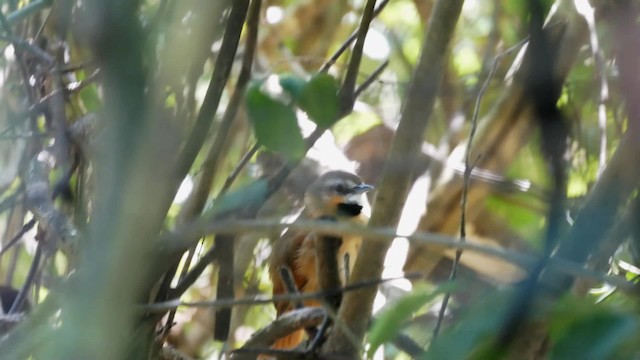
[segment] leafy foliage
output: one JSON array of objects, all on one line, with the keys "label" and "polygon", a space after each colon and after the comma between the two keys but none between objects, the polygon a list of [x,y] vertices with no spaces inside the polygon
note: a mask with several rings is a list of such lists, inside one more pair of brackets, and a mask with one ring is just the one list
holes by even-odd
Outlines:
[{"label": "leafy foliage", "polygon": [[378,348],[380,346],[386,342],[392,341],[402,329],[405,322],[410,319],[412,315],[427,304],[431,302],[439,295],[446,291],[450,291],[451,286],[447,287],[441,287],[435,291],[431,289],[416,289],[409,294],[397,300],[386,308],[377,318],[369,332],[368,336],[369,348],[366,355],[371,358]]},{"label": "leafy foliage", "polygon": [[297,119],[294,111],[292,107],[270,97],[265,93],[260,90],[259,86],[252,86],[248,91],[246,97],[248,114],[253,126],[258,143],[273,151],[278,152],[289,158],[296,159],[301,158],[304,154],[304,141],[297,123]]},{"label": "leafy foliage", "polygon": [[325,128],[331,127],[338,119],[339,112],[338,93],[338,85],[334,78],[326,74],[318,74],[311,79],[302,90],[297,100],[300,108],[308,114],[309,118],[319,126]]}]

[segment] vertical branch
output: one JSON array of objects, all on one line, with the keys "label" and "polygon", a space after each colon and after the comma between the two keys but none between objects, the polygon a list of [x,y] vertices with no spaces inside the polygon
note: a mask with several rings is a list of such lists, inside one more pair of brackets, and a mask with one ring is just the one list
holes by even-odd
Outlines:
[{"label": "vertical branch", "polygon": [[224,34],[220,50],[215,65],[213,74],[205,95],[202,106],[199,112],[192,130],[187,140],[178,160],[176,179],[179,182],[186,175],[206,138],[213,119],[217,111],[223,91],[230,73],[233,64],[249,4],[249,0],[238,0],[233,1],[227,27]]},{"label": "vertical branch", "polygon": [[[616,62],[618,66],[621,92],[625,98],[625,105],[628,117],[628,127],[620,142],[620,144],[585,201],[584,206],[578,214],[570,231],[560,244],[554,256],[583,264],[604,238],[608,230],[613,226],[619,212],[620,205],[625,203],[637,188],[640,181],[640,164],[637,160],[637,155],[640,150],[640,144],[637,140],[640,133],[640,102],[637,97],[640,92],[640,79],[637,70],[640,66],[640,28],[635,20],[640,10],[634,2],[621,1],[615,3],[613,14],[613,33],[612,38],[615,43]],[[548,270],[542,276],[542,282],[560,292],[567,290],[573,284],[573,277]]]},{"label": "vertical branch", "polygon": [[235,88],[227,106],[220,125],[216,132],[215,137],[204,161],[202,167],[202,173],[196,189],[192,194],[185,207],[185,211],[181,212],[182,222],[186,220],[190,220],[196,215],[200,213],[204,207],[214,179],[216,174],[216,167],[224,145],[228,137],[231,126],[236,116],[244,95],[245,89],[251,77],[251,71],[257,40],[261,0],[253,0],[248,11],[247,27],[248,33],[241,68]]},{"label": "vertical branch", "polygon": [[[349,47],[357,37],[359,33],[359,30],[352,33],[343,43],[329,59],[322,65],[318,71],[319,73],[323,73],[328,71],[335,63],[338,59]],[[382,0],[378,5],[373,12],[372,18],[377,17],[389,2],[391,0]]]},{"label": "vertical branch", "polygon": [[[87,16],[81,19],[87,31],[81,37],[91,45],[96,61],[101,69],[103,103],[102,118],[104,125],[99,158],[95,161],[96,183],[96,199],[87,233],[82,233],[85,240],[80,263],[91,266],[80,266],[68,286],[74,290],[63,294],[61,327],[57,329],[55,339],[39,349],[61,358],[90,358],[98,354],[106,358],[124,358],[125,348],[129,343],[134,317],[134,303],[139,297],[138,293],[146,273],[150,240],[160,231],[164,215],[157,202],[166,188],[165,173],[160,173],[163,163],[154,156],[160,142],[155,133],[148,135],[153,124],[148,116],[146,95],[147,73],[143,62],[144,52],[143,30],[138,17],[139,1],[96,1],[87,2]],[[132,263],[139,268],[131,272]]]},{"label": "vertical branch", "polygon": [[355,100],[354,91],[355,93],[355,86],[361,62],[365,39],[372,19],[374,15],[374,7],[377,0],[367,0],[361,20],[360,26],[356,36],[356,40],[349,64],[342,87],[339,93],[340,105],[342,112],[350,111],[353,107]]},{"label": "vertical branch", "polygon": [[556,104],[561,92],[561,83],[554,75],[553,65],[557,54],[543,29],[544,14],[541,3],[534,0],[529,0],[529,7],[531,15],[530,26],[530,38],[529,49],[536,59],[529,64],[530,68],[525,79],[525,90],[533,106],[533,114],[540,130],[541,136],[541,151],[547,163],[552,181],[552,189],[547,217],[547,227],[543,244],[544,251],[541,257],[529,271],[527,278],[520,286],[507,310],[505,322],[498,337],[497,347],[504,350],[513,342],[528,314],[537,290],[538,279],[546,265],[559,236],[563,217],[564,200],[566,196],[566,177],[564,156],[568,133],[568,124]]},{"label": "vertical branch", "polygon": [[[401,114],[401,118],[377,196],[370,224],[375,227],[384,226],[397,226],[403,205],[409,190],[411,180],[421,147],[426,126],[434,105],[435,99],[442,77],[445,55],[452,39],[455,27],[463,4],[463,0],[438,0],[427,28],[421,55],[408,91],[408,95]],[[355,291],[344,296],[338,315],[349,327],[359,341],[363,339],[371,313],[373,302],[377,287]],[[351,278],[351,283],[381,278],[384,258],[390,242],[378,242],[364,241]],[[352,345],[342,328],[335,328],[324,347],[324,352],[344,354],[348,356],[356,356],[359,350]]]},{"label": "vertical branch", "polygon": [[[463,186],[461,204],[460,235],[460,242],[466,241],[466,212],[469,188],[473,167],[470,157],[473,141],[477,128],[481,102],[502,58],[521,46],[521,42],[494,57],[491,68],[485,80],[479,89],[475,104],[474,111],[472,118],[472,125],[464,154],[465,166],[463,177]],[[451,293],[447,292],[442,302],[432,339],[436,339],[440,331]],[[448,281],[454,281],[457,275],[457,271],[462,253],[462,249],[456,249],[456,254]]]},{"label": "vertical branch", "polygon": [[584,18],[589,30],[590,46],[596,72],[600,85],[600,89],[598,103],[598,124],[600,131],[600,145],[598,171],[598,176],[600,176],[604,170],[607,158],[607,132],[606,128],[607,124],[606,107],[609,95],[605,64],[601,50],[595,25],[595,12],[588,0],[575,0],[576,11]]}]

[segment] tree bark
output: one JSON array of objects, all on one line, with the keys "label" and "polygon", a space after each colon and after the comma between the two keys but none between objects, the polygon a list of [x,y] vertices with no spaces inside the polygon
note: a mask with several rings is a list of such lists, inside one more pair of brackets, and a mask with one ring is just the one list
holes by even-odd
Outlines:
[{"label": "tree bark", "polygon": [[[439,0],[436,4],[426,32],[421,55],[408,91],[408,96],[402,110],[400,124],[386,165],[386,169],[377,196],[370,224],[375,227],[397,226],[403,205],[409,190],[415,167],[421,148],[428,119],[432,113],[436,95],[441,82],[445,59],[464,0]],[[326,354],[338,354],[356,358],[367,328],[377,288],[373,287],[345,294],[343,301],[338,313],[339,319],[348,326],[349,330],[337,325],[321,351]],[[351,278],[352,283],[380,278],[384,259],[390,242],[382,242],[364,241]]]}]

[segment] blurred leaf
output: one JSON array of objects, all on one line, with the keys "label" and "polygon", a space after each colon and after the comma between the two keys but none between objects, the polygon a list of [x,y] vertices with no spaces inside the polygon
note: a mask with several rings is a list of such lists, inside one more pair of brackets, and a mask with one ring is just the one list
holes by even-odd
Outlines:
[{"label": "blurred leaf", "polygon": [[605,306],[594,304],[586,300],[569,297],[562,300],[554,311],[550,328],[550,334],[553,345],[550,354],[550,359],[600,359],[615,358],[615,351],[627,340],[634,336],[637,331],[637,323],[635,318],[631,315],[612,310]]},{"label": "blurred leaf", "polygon": [[206,210],[206,217],[212,217],[227,212],[233,212],[240,211],[264,200],[268,193],[268,181],[265,179],[259,179],[232,192],[226,194],[221,198],[217,200],[212,204],[211,208]]},{"label": "blurred leaf", "polygon": [[630,318],[621,314],[605,313],[597,313],[571,324],[564,335],[553,348],[551,352],[551,359],[601,359],[610,358],[618,346],[625,340],[634,334],[636,327],[634,321]]},{"label": "blurred leaf", "polygon": [[306,112],[310,119],[316,123],[319,127],[327,128],[331,126],[338,120],[339,110],[338,92],[339,88],[337,82],[332,76],[325,74],[318,74],[311,79],[306,85],[303,90],[298,101],[299,107]]},{"label": "blurred leaf", "polygon": [[259,89],[258,84],[249,88],[246,99],[248,114],[250,120],[253,126],[258,143],[273,151],[278,152],[290,158],[300,158],[304,156],[304,141],[300,129],[297,124],[297,119],[294,110],[290,107],[270,97]]},{"label": "blurred leaf", "polygon": [[369,333],[368,338],[370,345],[367,356],[372,357],[378,347],[384,343],[392,340],[397,336],[405,322],[416,312],[422,307],[433,300],[437,296],[448,290],[451,290],[451,286],[444,286],[435,290],[429,289],[417,289],[397,301],[391,305],[378,316]]},{"label": "blurred leaf", "polygon": [[502,323],[513,295],[510,291],[491,293],[486,297],[475,302],[469,308],[465,310],[460,318],[456,320],[456,325],[445,329],[441,335],[433,342],[428,350],[421,359],[456,359],[483,358],[475,352],[486,350],[483,346],[486,345],[488,339],[497,333]]},{"label": "blurred leaf", "polygon": [[299,99],[307,83],[304,79],[298,76],[291,74],[284,74],[279,76],[279,83],[283,90],[290,94],[293,99],[297,102]]}]

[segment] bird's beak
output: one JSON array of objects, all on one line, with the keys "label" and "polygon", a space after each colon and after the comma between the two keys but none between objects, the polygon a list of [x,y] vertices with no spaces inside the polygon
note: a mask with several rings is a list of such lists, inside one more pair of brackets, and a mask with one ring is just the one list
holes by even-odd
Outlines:
[{"label": "bird's beak", "polygon": [[360,184],[353,188],[351,192],[354,194],[362,194],[375,189],[374,186],[366,184]]}]

